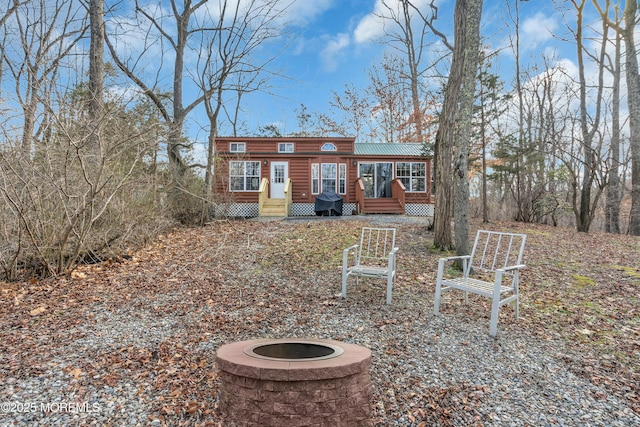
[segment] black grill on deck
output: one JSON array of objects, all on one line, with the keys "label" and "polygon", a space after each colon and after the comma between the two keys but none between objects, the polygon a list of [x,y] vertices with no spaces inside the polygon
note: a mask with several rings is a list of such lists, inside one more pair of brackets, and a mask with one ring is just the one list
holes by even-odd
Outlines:
[{"label": "black grill on deck", "polygon": [[343,199],[341,196],[336,193],[331,191],[327,191],[320,194],[316,197],[315,202],[315,211],[317,216],[338,216],[342,215]]}]

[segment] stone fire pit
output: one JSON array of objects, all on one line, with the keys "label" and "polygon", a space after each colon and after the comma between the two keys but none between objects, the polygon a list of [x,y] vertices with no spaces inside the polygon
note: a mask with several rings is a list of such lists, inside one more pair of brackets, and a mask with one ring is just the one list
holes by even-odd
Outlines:
[{"label": "stone fire pit", "polygon": [[371,426],[371,410],[370,406],[371,384],[369,370],[371,362],[371,351],[363,347],[331,340],[283,339],[261,339],[228,344],[218,348],[217,359],[221,381],[220,405],[234,426]]}]

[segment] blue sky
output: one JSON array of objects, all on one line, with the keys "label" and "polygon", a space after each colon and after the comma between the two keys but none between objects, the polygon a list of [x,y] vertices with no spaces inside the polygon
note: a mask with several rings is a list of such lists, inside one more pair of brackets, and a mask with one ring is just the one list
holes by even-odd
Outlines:
[{"label": "blue sky", "polygon": [[[255,96],[247,110],[251,112],[251,121],[260,125],[276,123],[287,133],[297,131],[295,109],[304,104],[310,113],[327,112],[333,91],[342,92],[346,84],[364,87],[369,83],[368,72],[372,65],[380,62],[386,47],[380,43],[381,23],[373,14],[380,9],[379,0],[317,0],[315,1],[297,1],[290,15],[296,24],[291,28],[295,35],[294,40],[278,60],[277,65],[291,80],[278,79],[273,81],[275,96]],[[560,28],[558,12],[554,9],[552,1],[533,0],[520,3],[523,59],[527,61],[537,60],[545,49],[556,48],[552,33]],[[506,0],[485,0],[483,12],[482,31],[484,42],[493,49],[503,48],[508,44],[507,13]],[[455,0],[439,0],[439,13],[438,28],[453,41],[452,21]],[[512,72],[513,54],[506,49],[499,57],[497,70],[509,79]],[[415,0],[425,10],[430,0]]]},{"label": "blue sky", "polygon": [[[304,103],[309,113],[327,113],[333,90],[341,94],[347,84],[362,88],[369,84],[368,73],[372,66],[380,63],[387,47],[378,40],[382,33],[381,21],[374,16],[381,11],[380,0],[279,0],[281,5],[290,2],[285,19],[289,24],[278,43],[263,47],[267,53],[283,51],[271,67],[288,77],[272,79],[271,94],[254,94],[246,97],[243,105],[246,134],[251,135],[261,126],[276,124],[284,134],[299,131],[295,111]],[[171,51],[164,46],[165,59],[163,64],[160,43],[154,43],[133,17],[133,2],[108,1],[117,7],[109,16],[108,33],[112,33],[115,29],[122,35],[120,39],[123,57],[135,61],[143,51],[143,59],[137,62],[149,85],[164,91],[171,91],[171,74],[161,71],[171,69]],[[523,62],[539,62],[542,54],[557,48],[558,44],[552,33],[567,37],[562,14],[557,8],[570,3],[550,0],[532,0],[520,3],[522,44],[521,58]],[[485,0],[482,27],[483,42],[494,51],[509,45],[509,27],[508,4],[513,4],[516,0]],[[189,116],[185,130],[187,136],[196,141],[206,141],[208,133],[208,121],[202,107]],[[452,22],[455,0],[435,0],[440,10],[436,26],[452,40]],[[76,45],[77,55],[70,59],[69,69],[73,70],[69,78],[71,87],[86,75],[86,43]],[[498,57],[495,70],[505,77],[507,91],[510,87],[513,70],[513,52],[504,48]],[[169,14],[170,1],[139,0],[149,13]],[[124,77],[112,91],[124,94],[134,85]],[[194,46],[187,61],[191,71],[198,60],[198,47]],[[558,54],[556,61],[564,60],[570,68],[572,54],[570,46],[565,53]],[[7,86],[2,95],[14,96],[10,79],[6,78],[0,83]],[[414,0],[414,4],[426,12],[432,0]],[[7,46],[8,56],[16,49],[19,62],[19,46]],[[210,0],[206,7],[215,8],[219,1]],[[437,42],[433,49],[444,49]],[[228,135],[228,127],[220,132]],[[8,97],[4,103],[13,102]],[[157,86],[152,80],[158,78]],[[249,0],[238,0],[241,4]]]}]

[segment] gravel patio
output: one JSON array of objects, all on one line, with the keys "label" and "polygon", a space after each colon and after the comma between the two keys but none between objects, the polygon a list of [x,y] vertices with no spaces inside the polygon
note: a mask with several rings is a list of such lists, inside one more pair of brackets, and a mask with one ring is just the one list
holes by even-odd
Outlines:
[{"label": "gravel patio", "polygon": [[[593,356],[561,333],[562,329],[531,314],[540,297],[530,296],[550,267],[536,260],[536,250],[548,244],[541,233],[554,234],[552,227],[506,223],[489,226],[525,230],[532,234],[524,258],[528,267],[521,279],[521,318],[517,323],[509,306],[501,310],[497,339],[489,336],[489,301],[471,296],[469,305],[463,305],[463,298],[448,297],[443,303],[440,316],[433,317],[433,293],[438,254],[431,253],[432,233],[422,220],[404,217],[358,217],[265,221],[218,221],[204,228],[175,231],[126,258],[80,268],[67,277],[20,283],[1,283],[0,374],[0,426],[172,426],[234,426],[219,410],[217,391],[219,386],[215,361],[216,349],[225,343],[258,338],[313,338],[332,339],[364,346],[372,350],[372,417],[375,426],[640,426],[637,388],[633,389],[640,356],[638,324],[627,326],[632,361],[619,379],[601,380],[617,366],[607,353],[585,367],[580,364]],[[391,306],[384,304],[384,283],[362,281],[358,287],[350,287],[347,300],[339,298],[341,249],[355,242],[363,224],[384,223],[398,228],[398,277]],[[609,263],[633,263],[639,253],[628,253]],[[637,299],[630,306],[638,317]],[[634,277],[624,283],[638,287]]]}]

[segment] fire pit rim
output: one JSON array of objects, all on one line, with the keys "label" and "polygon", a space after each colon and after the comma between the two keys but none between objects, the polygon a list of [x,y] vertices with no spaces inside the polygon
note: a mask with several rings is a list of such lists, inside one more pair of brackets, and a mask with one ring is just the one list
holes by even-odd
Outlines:
[{"label": "fire pit rim", "polygon": [[[344,349],[340,346],[326,341],[301,339],[278,339],[264,342],[257,342],[244,348],[244,353],[251,357],[266,360],[288,362],[307,362],[325,360],[340,356],[344,353]],[[300,344],[311,345],[328,348],[332,350],[332,353],[322,356],[313,357],[291,358],[267,356],[255,353],[255,350],[261,347],[276,345],[281,345],[284,344]]]},{"label": "fire pit rim", "polygon": [[282,381],[293,380],[313,380],[344,377],[369,368],[371,364],[371,351],[365,347],[333,340],[316,339],[312,341],[334,344],[344,349],[344,353],[338,357],[320,360],[309,359],[293,362],[274,358],[262,359],[249,356],[243,351],[247,347],[258,343],[263,345],[267,343],[289,341],[309,341],[305,339],[290,338],[286,339],[263,339],[233,342],[223,345],[217,350],[216,359],[219,368],[232,374],[245,376],[257,379]]},{"label": "fire pit rim", "polygon": [[[297,421],[296,425],[330,425],[337,426],[372,425],[370,400],[371,396],[371,381],[369,370],[371,363],[371,350],[362,346],[332,340],[316,339],[263,339],[226,343],[217,350],[216,359],[221,380],[220,406],[230,419],[255,424],[268,421],[272,425],[290,425],[293,419]],[[344,348],[342,356],[319,360],[307,359],[300,362],[285,361],[275,358],[266,359],[249,356],[245,351],[246,347],[284,342],[320,342],[324,347],[328,343]]]}]

